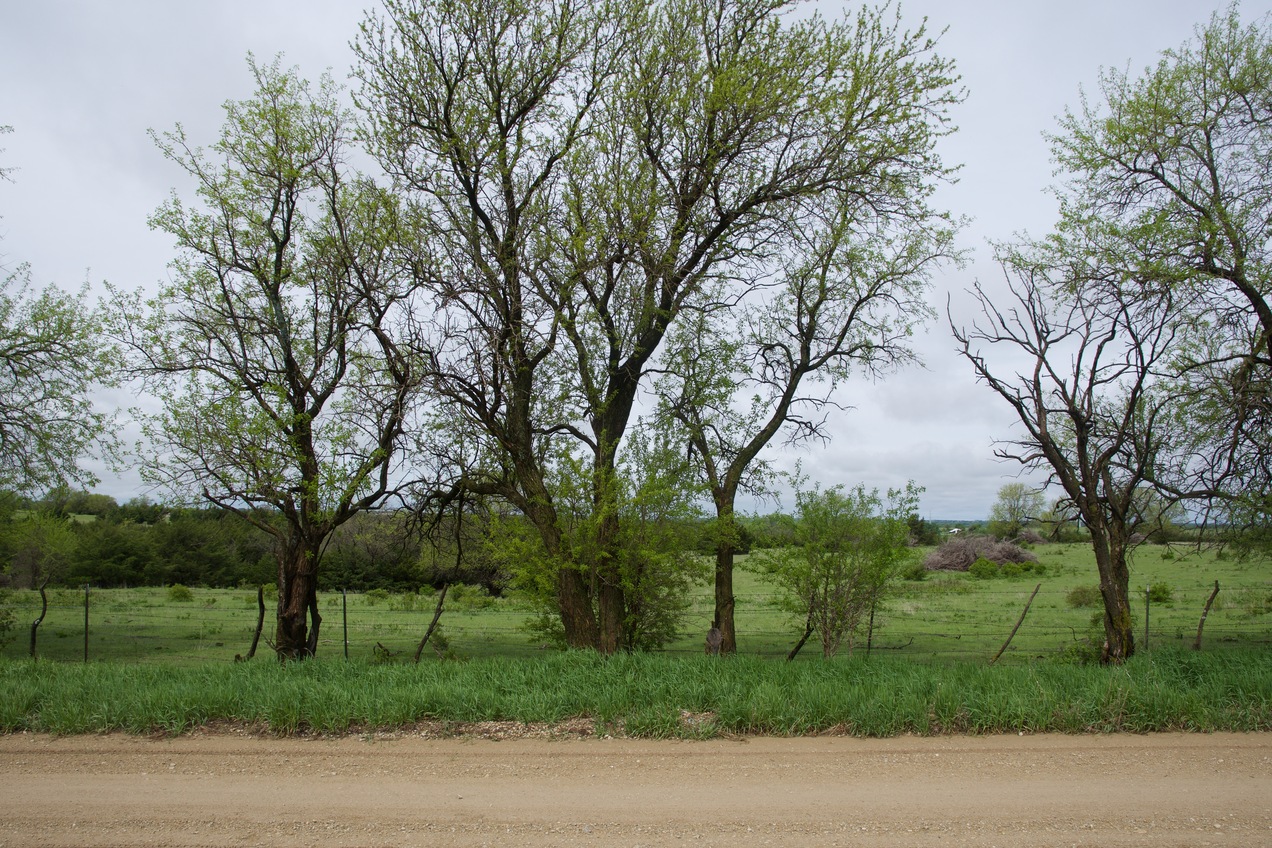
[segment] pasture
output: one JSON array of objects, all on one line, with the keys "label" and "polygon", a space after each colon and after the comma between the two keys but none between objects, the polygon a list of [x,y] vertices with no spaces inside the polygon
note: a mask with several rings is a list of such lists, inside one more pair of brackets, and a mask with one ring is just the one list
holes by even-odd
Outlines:
[{"label": "pasture", "polygon": [[[925,580],[898,580],[893,593],[877,611],[869,652],[922,662],[987,661],[1002,647],[1035,587],[1040,590],[1000,663],[1031,662],[1047,658],[1078,659],[1098,646],[1100,606],[1093,597],[1097,582],[1089,546],[1038,545],[1043,573],[980,580],[965,573],[929,573]],[[1240,561],[1207,551],[1158,545],[1140,547],[1134,557],[1132,585],[1138,647],[1192,646],[1203,609],[1216,581],[1221,585],[1203,630],[1203,648],[1208,651],[1272,645],[1272,567],[1265,561]],[[88,660],[177,664],[229,661],[248,652],[257,617],[257,595],[253,588],[181,590],[177,588],[87,590]],[[343,659],[347,646],[350,660],[372,663],[409,662],[433,615],[436,596],[429,589],[417,594],[327,593],[319,596],[322,622],[319,657]],[[442,650],[425,649],[425,660],[538,656],[556,649],[528,627],[536,612],[515,590],[498,599],[467,586],[452,588],[441,620]],[[742,556],[735,582],[740,655],[782,659],[801,634],[803,621],[781,609],[774,587]],[[37,656],[57,662],[85,659],[85,589],[49,589],[50,608],[38,632]],[[699,586],[678,635],[661,653],[677,656],[699,655],[711,616],[711,587]],[[29,625],[39,613],[39,596],[32,591],[14,591],[0,601],[13,613],[14,626],[0,656],[18,659],[29,654]],[[267,596],[264,635],[256,657],[268,656],[275,601]],[[800,653],[798,662],[821,661],[815,636]]]}]

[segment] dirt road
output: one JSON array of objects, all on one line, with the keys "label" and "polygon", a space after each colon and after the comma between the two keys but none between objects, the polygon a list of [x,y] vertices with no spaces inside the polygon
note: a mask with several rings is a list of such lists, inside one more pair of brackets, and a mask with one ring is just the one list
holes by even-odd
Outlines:
[{"label": "dirt road", "polygon": [[158,740],[123,736],[55,738],[32,735],[0,736],[0,845],[9,846],[835,846],[1272,846],[1272,734],[898,738],[883,740],[839,738],[756,738],[695,742],[606,739],[273,739],[224,733]]}]

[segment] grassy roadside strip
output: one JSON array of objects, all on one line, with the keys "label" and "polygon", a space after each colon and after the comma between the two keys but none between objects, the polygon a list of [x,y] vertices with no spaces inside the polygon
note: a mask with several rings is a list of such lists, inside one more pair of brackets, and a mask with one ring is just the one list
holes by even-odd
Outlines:
[{"label": "grassy roadside strip", "polygon": [[532,659],[488,659],[408,665],[374,665],[317,660],[287,665],[259,662],[178,668],[108,663],[72,664],[0,660],[0,732],[95,733],[114,731],[179,734],[213,723],[238,723],[277,734],[338,734],[409,728],[424,721],[455,725],[491,721],[552,724],[581,718],[593,721],[597,732],[632,736],[704,738],[732,734],[840,734],[883,737],[904,734],[1041,732],[1272,731],[1272,651],[1245,650],[1217,655],[1160,649],[1116,669],[1049,663],[989,667],[981,663],[921,664],[888,658],[796,664],[742,657],[720,660],[643,655],[604,657],[575,651]]}]

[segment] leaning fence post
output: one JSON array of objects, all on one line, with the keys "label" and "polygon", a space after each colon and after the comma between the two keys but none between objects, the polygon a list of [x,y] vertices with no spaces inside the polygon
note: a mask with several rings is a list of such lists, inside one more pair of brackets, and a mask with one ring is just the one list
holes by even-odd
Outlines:
[{"label": "leaning fence post", "polygon": [[1026,616],[1029,611],[1033,601],[1040,589],[1042,584],[1038,583],[1029,598],[1019,618],[1005,642],[996,655],[991,659],[989,664],[993,666],[1006,650],[1022,624]]},{"label": "leaning fence post", "polygon": [[347,609],[347,587],[342,590],[342,608],[343,628],[344,656],[347,661],[349,658],[349,643],[348,632]]},{"label": "leaning fence post", "polygon": [[90,585],[86,583],[84,586],[84,632],[83,661],[87,664],[89,656],[89,605]]},{"label": "leaning fence post", "polygon": [[1193,650],[1197,651],[1201,651],[1203,628],[1211,608],[1212,604],[1220,590],[1219,582],[1216,579],[1214,588],[1205,605],[1198,626],[1196,638],[1193,645]]}]

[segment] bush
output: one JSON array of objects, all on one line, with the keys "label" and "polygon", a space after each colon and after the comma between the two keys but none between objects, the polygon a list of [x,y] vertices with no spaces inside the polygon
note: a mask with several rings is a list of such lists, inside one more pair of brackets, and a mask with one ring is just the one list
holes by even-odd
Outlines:
[{"label": "bush", "polygon": [[916,559],[903,568],[901,574],[902,578],[909,581],[922,581],[926,579],[928,575],[928,571],[923,562]]},{"label": "bush", "polygon": [[1069,606],[1074,608],[1093,607],[1097,605],[1101,602],[1101,595],[1098,587],[1092,586],[1080,586],[1072,589],[1066,594],[1066,601]]},{"label": "bush", "polygon": [[1016,544],[1000,541],[988,536],[960,536],[947,541],[930,553],[924,561],[925,567],[930,570],[955,571],[968,571],[973,563],[983,558],[999,566],[1005,563],[1037,563],[1038,559],[1035,555]]},{"label": "bush", "polygon": [[380,588],[376,588],[365,593],[365,601],[368,606],[374,606],[380,602],[389,600],[390,594],[387,589]]},{"label": "bush", "polygon": [[990,579],[998,576],[1000,571],[999,565],[992,561],[981,556],[971,564],[967,569],[969,574],[977,579]]},{"label": "bush", "polygon": [[187,587],[178,583],[170,586],[167,591],[168,597],[171,601],[178,602],[192,602],[194,598],[191,590]]},{"label": "bush", "polygon": [[[401,594],[393,595],[388,598],[390,610],[409,612],[424,608],[428,604],[421,602],[424,600],[416,593],[407,592]],[[381,589],[371,591],[385,591]]]},{"label": "bush", "polygon": [[1148,586],[1148,599],[1150,603],[1167,604],[1173,602],[1173,589],[1170,585],[1163,583],[1155,583]]}]

